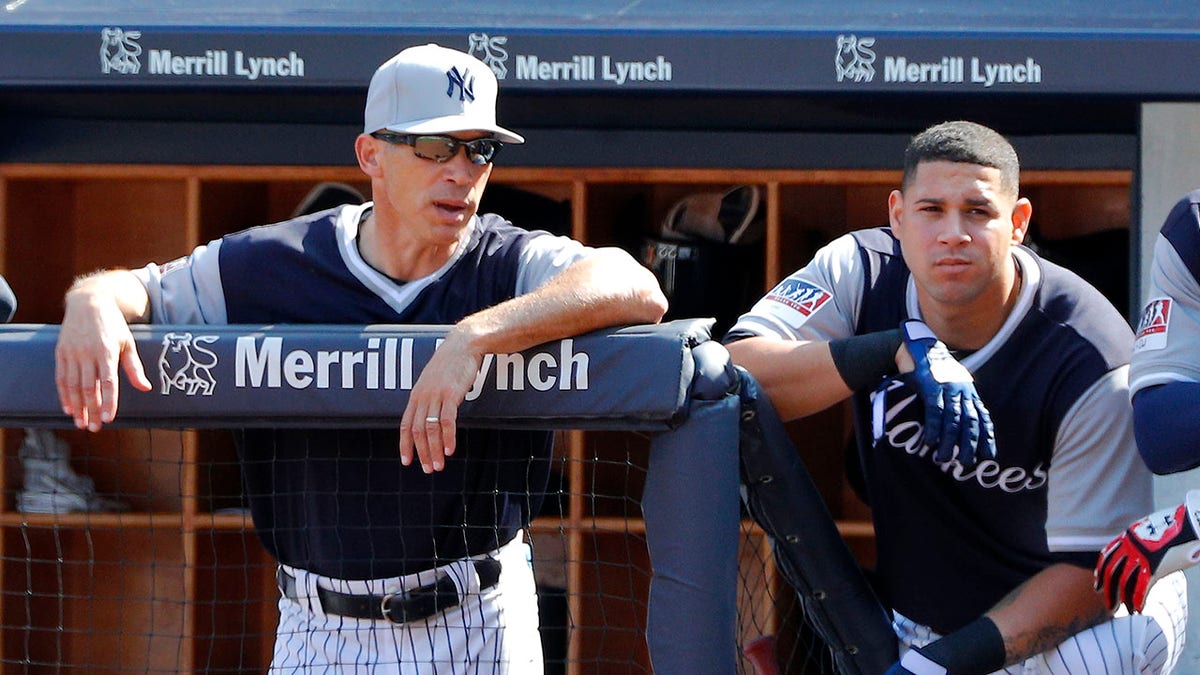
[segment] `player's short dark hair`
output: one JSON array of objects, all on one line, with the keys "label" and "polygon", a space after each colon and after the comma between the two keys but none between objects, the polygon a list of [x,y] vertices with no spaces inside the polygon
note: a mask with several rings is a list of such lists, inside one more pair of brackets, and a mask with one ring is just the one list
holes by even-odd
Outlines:
[{"label": "player's short dark hair", "polygon": [[1007,194],[1015,199],[1019,189],[1019,162],[1015,149],[1002,135],[990,128],[976,123],[961,120],[944,122],[928,128],[914,137],[905,150],[902,189],[907,188],[914,176],[919,165],[924,162],[945,161],[966,163],[998,169],[1001,173],[1001,187]]}]

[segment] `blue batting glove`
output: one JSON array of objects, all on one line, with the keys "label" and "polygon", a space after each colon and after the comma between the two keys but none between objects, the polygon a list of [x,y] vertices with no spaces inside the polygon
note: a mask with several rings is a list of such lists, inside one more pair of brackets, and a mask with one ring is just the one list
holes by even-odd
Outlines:
[{"label": "blue batting glove", "polygon": [[924,323],[918,320],[908,320],[901,324],[905,344],[915,363],[914,377],[925,407],[926,418],[924,432],[924,444],[934,450],[934,461],[944,463],[954,459],[956,445],[958,449],[957,461],[965,467],[973,466],[977,460],[994,459],[996,454],[994,432],[990,415],[977,393],[970,372],[957,361]]},{"label": "blue batting glove", "polygon": [[912,671],[905,668],[898,662],[890,667],[886,672],[885,675],[913,675]]}]

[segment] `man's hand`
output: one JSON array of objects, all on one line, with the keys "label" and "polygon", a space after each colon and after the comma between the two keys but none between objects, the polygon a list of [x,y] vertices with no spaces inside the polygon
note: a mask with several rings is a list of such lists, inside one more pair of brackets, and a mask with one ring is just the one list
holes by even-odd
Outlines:
[{"label": "man's hand", "polygon": [[453,329],[434,353],[422,371],[410,394],[400,425],[400,452],[402,464],[411,464],[415,455],[425,473],[440,471],[445,467],[445,459],[455,452],[458,409],[472,386],[482,363],[481,358],[469,348],[469,341]]},{"label": "man's hand", "polygon": [[992,459],[996,456],[994,431],[990,415],[976,391],[971,374],[956,360],[923,322],[909,319],[901,324],[906,348],[913,360],[915,377],[920,394],[925,406],[924,443],[934,450],[934,460],[943,463],[955,458],[954,448],[958,447],[957,461],[968,468],[983,459]]},{"label": "man's hand", "polygon": [[98,284],[72,290],[67,296],[65,312],[56,348],[56,385],[64,413],[73,417],[77,428],[96,431],[115,418],[118,406],[118,371],[123,368],[134,388],[147,392],[153,387],[146,376],[125,316],[116,300],[96,291]]},{"label": "man's hand", "polygon": [[1200,490],[1191,490],[1181,505],[1154,513],[1134,523],[1122,534],[1110,542],[1101,552],[1095,571],[1094,588],[1102,594],[1107,607],[1111,612],[1124,603],[1134,612],[1142,612],[1149,589],[1157,579],[1200,562],[1200,540],[1198,536],[1197,519],[1200,514]]}]

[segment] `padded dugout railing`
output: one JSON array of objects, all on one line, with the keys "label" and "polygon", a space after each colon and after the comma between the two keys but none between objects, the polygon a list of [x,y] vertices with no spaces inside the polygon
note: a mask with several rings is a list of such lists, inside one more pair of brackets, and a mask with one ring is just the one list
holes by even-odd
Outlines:
[{"label": "padded dugout railing", "polygon": [[[739,523],[738,468],[738,377],[724,349],[707,338],[711,321],[687,321],[598,332],[543,345],[516,355],[490,355],[459,414],[462,426],[641,431],[652,434],[642,505],[647,547],[653,571],[649,593],[646,640],[654,670],[664,673],[733,673],[739,658],[736,643]],[[116,428],[211,428],[305,426],[387,426],[397,424],[412,385],[446,328],[435,326],[133,326],[134,338],[154,390],[140,393],[122,379]],[[53,377],[57,325],[0,325],[0,427],[71,427],[59,404]]]}]

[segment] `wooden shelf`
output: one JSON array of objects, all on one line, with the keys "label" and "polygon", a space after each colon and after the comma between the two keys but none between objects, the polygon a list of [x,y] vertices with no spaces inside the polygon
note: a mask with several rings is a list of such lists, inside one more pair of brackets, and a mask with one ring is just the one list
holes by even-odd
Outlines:
[{"label": "wooden shelf", "polygon": [[76,513],[52,514],[30,514],[9,512],[0,514],[0,527],[11,528],[66,529],[90,529],[99,530],[132,529],[180,532],[183,528],[185,518],[179,513]]}]

